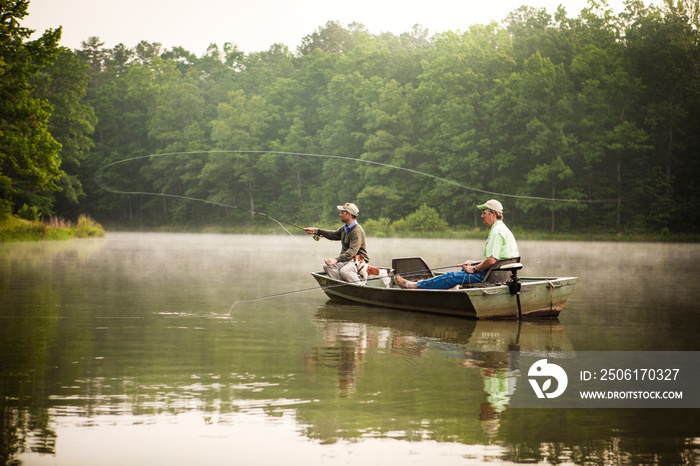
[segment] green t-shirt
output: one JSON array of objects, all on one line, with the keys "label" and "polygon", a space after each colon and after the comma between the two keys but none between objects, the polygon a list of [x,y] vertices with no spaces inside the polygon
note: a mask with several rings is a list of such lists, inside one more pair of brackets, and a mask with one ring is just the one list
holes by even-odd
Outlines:
[{"label": "green t-shirt", "polygon": [[492,226],[488,237],[486,243],[484,251],[484,259],[491,257],[501,260],[515,258],[520,256],[519,250],[513,234],[503,222],[502,220],[497,220]]}]

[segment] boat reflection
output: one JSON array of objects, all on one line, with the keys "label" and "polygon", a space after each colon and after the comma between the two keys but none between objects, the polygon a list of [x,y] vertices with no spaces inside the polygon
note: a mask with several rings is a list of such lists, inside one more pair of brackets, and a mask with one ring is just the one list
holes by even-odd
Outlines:
[{"label": "boat reflection", "polygon": [[[320,307],[316,315],[316,322],[323,327],[323,345],[314,347],[306,357],[307,374],[314,374],[321,367],[335,367],[337,371],[337,393],[340,398],[356,397],[365,365],[370,364],[370,360],[388,352],[399,361],[408,359],[447,358],[454,360],[457,366],[470,372],[469,378],[480,381],[481,394],[477,396],[473,391],[468,395],[469,402],[478,405],[478,420],[488,440],[493,440],[498,433],[501,416],[507,408],[520,374],[518,368],[508,363],[514,359],[508,352],[542,352],[546,354],[574,350],[563,325],[557,320],[527,321],[477,321],[374,308],[340,302],[329,302]],[[427,393],[416,398],[430,398]]]}]

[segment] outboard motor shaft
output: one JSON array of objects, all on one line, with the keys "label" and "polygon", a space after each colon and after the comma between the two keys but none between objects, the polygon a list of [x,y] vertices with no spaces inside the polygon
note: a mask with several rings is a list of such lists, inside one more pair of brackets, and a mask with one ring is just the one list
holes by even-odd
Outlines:
[{"label": "outboard motor shaft", "polygon": [[508,287],[511,295],[515,295],[516,297],[518,308],[518,318],[522,320],[522,313],[520,300],[520,296],[521,284],[517,275],[517,271],[521,269],[524,266],[520,263],[516,263],[512,264],[508,264],[501,267],[501,270],[510,270],[511,274],[510,278],[506,284]]}]

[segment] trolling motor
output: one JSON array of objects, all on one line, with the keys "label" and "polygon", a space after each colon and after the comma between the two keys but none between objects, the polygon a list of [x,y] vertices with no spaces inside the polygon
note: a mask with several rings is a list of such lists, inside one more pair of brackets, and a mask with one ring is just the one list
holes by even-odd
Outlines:
[{"label": "trolling motor", "polygon": [[520,300],[520,296],[521,284],[517,275],[517,271],[523,268],[522,263],[514,263],[501,266],[500,270],[511,271],[511,276],[506,284],[508,287],[511,295],[515,295],[516,297],[518,308],[518,315],[519,319],[522,319],[522,313]]}]

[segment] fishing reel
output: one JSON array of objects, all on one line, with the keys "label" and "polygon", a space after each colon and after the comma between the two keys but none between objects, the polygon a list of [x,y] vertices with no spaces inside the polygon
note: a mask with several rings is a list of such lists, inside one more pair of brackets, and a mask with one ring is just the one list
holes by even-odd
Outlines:
[{"label": "fishing reel", "polygon": [[320,240],[320,236],[318,234],[314,234],[313,237],[313,238],[315,241],[319,241]]}]

